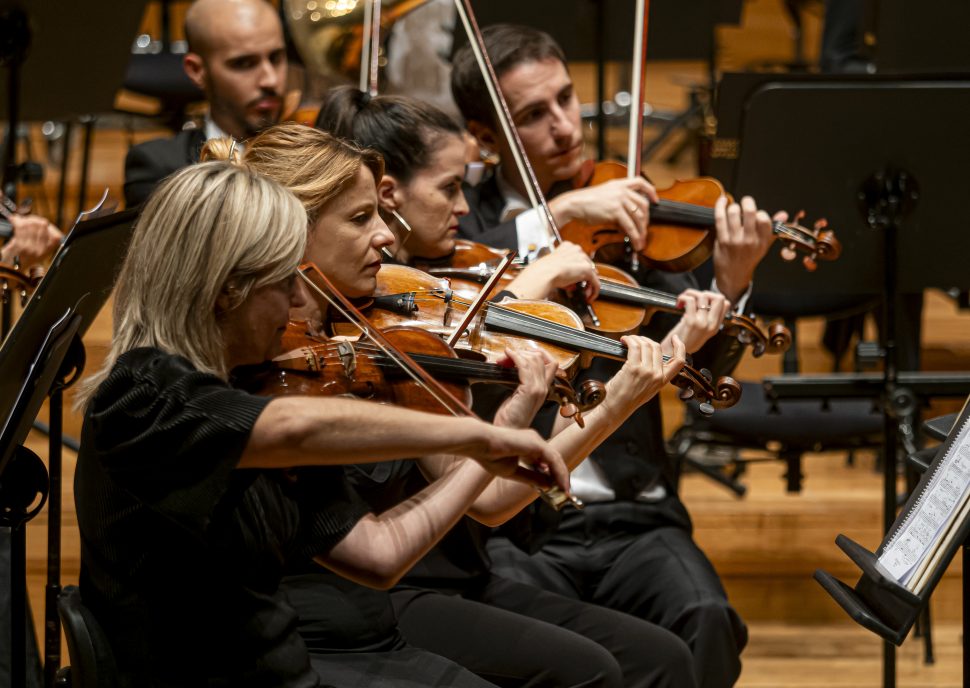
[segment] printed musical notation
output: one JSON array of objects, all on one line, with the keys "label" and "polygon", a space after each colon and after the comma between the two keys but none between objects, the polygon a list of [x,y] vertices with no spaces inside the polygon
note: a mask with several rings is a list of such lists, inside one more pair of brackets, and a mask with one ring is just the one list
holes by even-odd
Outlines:
[{"label": "printed musical notation", "polygon": [[960,429],[959,433],[937,465],[928,483],[899,528],[886,545],[878,562],[892,578],[911,589],[918,585],[925,568],[922,564],[932,559],[946,537],[952,530],[958,516],[964,516],[970,491],[970,420],[966,420]]}]

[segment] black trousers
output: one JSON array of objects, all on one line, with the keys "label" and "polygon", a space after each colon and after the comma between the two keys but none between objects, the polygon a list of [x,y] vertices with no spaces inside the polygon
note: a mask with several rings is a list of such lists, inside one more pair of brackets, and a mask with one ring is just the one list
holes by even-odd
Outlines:
[{"label": "black trousers", "polygon": [[430,652],[407,646],[403,646],[390,651],[374,652],[354,652],[319,654],[310,654],[311,666],[329,687],[340,688],[495,688],[497,687],[455,663]]},{"label": "black trousers", "polygon": [[504,538],[492,538],[488,547],[497,574],[578,600],[582,600],[627,613],[676,633],[691,648],[697,683],[704,688],[731,687],[740,675],[740,653],[747,641],[747,630],[737,613],[731,607],[713,566],[692,540],[689,517],[679,500],[672,496],[656,504],[620,502],[587,505],[584,510],[567,512],[555,536],[538,552],[530,557]]},{"label": "black trousers", "polygon": [[299,615],[298,631],[307,647],[312,667],[327,686],[338,688],[497,688],[470,671],[445,658],[409,645],[397,631],[387,593],[370,591],[347,581],[335,580],[331,574],[288,575],[281,583],[281,591],[285,600]]},{"label": "black trousers", "polygon": [[463,595],[402,586],[391,592],[401,631],[409,643],[451,659],[497,685],[560,688],[572,686],[691,688],[695,683],[690,653],[685,643],[664,629],[615,611],[581,602],[494,575]]}]

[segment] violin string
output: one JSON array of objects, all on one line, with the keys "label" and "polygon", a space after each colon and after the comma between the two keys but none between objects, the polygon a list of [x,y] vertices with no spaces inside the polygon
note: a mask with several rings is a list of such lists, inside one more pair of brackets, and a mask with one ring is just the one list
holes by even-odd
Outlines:
[{"label": "violin string", "polygon": [[666,293],[645,288],[639,288],[617,282],[607,281],[601,281],[600,296],[608,296],[625,297],[640,305],[649,305],[661,307],[676,307],[676,298]]},{"label": "violin string", "polygon": [[[513,368],[507,368],[494,363],[441,356],[430,354],[408,353],[419,364],[427,363],[426,367],[434,366],[440,369],[448,369],[452,372],[466,374],[477,377],[499,380],[513,377],[517,379],[517,370]],[[384,353],[379,348],[367,342],[356,342],[354,348],[355,352],[362,353],[379,365],[383,364],[373,352]],[[308,347],[315,356],[322,347],[326,354],[340,350],[342,342],[323,342]],[[327,361],[323,364],[336,366],[344,364],[338,361],[332,362]]]},{"label": "violin string", "polygon": [[[491,303],[486,305],[483,309],[487,317],[489,313],[496,312],[500,321],[504,317],[514,321],[515,320],[530,327],[537,336],[543,335],[558,336],[564,339],[576,341],[575,345],[582,349],[594,352],[603,351],[614,351],[610,355],[626,359],[627,347],[621,343],[605,337],[549,321]],[[682,371],[677,375],[683,379],[692,379]],[[670,356],[665,354],[661,357],[664,363],[670,361]],[[701,390],[694,391],[702,391],[706,394],[712,394],[707,389]],[[427,296],[426,300],[433,301],[434,296]],[[460,299],[454,299],[459,305],[464,302]]]},{"label": "violin string", "polygon": [[[652,219],[657,220],[682,221],[702,225],[708,225],[714,223],[714,212],[712,208],[676,201],[664,199],[651,206]],[[813,245],[816,238],[807,231],[779,221],[773,221],[773,233]]]}]

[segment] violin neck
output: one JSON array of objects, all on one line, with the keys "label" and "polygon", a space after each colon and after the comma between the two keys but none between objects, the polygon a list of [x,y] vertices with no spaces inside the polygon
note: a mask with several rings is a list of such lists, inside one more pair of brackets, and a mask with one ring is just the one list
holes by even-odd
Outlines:
[{"label": "violin neck", "polygon": [[626,346],[616,341],[603,336],[577,329],[491,304],[486,311],[485,324],[491,331],[524,336],[576,352],[586,352],[605,357],[625,361],[627,350]]},{"label": "violin neck", "polygon": [[703,228],[714,226],[714,209],[707,206],[663,199],[650,206],[650,223],[674,224]]},{"label": "violin neck", "polygon": [[467,381],[471,380],[501,384],[518,385],[518,373],[515,369],[497,365],[492,363],[424,354],[410,353],[411,358],[422,367],[437,378]]},{"label": "violin neck", "polygon": [[772,226],[773,234],[783,240],[786,238],[791,239],[804,244],[814,245],[815,237],[801,228],[778,221],[773,221]]},{"label": "violin neck", "polygon": [[653,308],[670,312],[679,312],[676,296],[632,286],[610,280],[603,279],[601,283],[599,297],[615,302],[629,304],[646,308]]}]

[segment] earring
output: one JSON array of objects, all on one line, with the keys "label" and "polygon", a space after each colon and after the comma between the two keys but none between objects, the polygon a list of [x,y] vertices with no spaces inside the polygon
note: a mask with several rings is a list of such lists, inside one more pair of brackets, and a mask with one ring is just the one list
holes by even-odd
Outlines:
[{"label": "earring", "polygon": [[409,224],[399,212],[391,208],[390,212],[397,221],[404,229],[406,233],[401,242],[402,247],[410,237],[413,230]]}]

